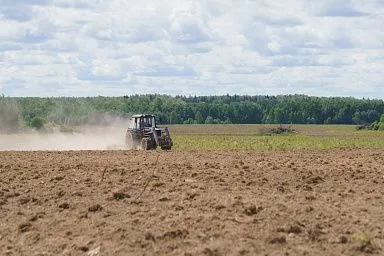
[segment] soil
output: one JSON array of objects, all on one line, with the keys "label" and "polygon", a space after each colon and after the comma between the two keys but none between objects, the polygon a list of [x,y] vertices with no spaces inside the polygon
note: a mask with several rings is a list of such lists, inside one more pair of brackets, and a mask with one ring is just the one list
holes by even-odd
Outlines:
[{"label": "soil", "polygon": [[335,150],[327,151],[265,152],[242,151],[177,152],[107,151],[72,151],[0,152],[0,255],[193,255],[384,255],[384,152],[380,150]]}]

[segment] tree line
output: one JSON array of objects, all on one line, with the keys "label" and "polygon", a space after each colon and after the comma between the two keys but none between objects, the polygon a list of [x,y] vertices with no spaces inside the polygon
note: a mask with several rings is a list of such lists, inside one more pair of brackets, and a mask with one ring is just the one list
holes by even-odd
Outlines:
[{"label": "tree line", "polygon": [[160,124],[224,124],[228,123],[241,124],[356,124],[371,123],[377,121],[384,112],[384,101],[379,99],[358,99],[351,97],[318,97],[302,95],[257,96],[237,95],[207,96],[174,96],[153,94],[116,97],[11,97],[0,96],[0,131],[13,131],[27,127],[38,127],[44,125],[65,125],[70,126],[108,122],[107,116],[127,117],[136,113],[151,113],[156,115]]}]

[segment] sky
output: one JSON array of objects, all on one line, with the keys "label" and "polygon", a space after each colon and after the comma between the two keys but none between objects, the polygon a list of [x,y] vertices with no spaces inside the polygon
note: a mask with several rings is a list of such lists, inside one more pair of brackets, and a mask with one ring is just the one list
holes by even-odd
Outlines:
[{"label": "sky", "polygon": [[0,0],[0,95],[13,96],[117,96],[153,93],[175,95],[222,95],[226,94],[255,95],[271,95],[304,94],[314,96],[346,96],[384,99],[384,0],[157,0]]}]

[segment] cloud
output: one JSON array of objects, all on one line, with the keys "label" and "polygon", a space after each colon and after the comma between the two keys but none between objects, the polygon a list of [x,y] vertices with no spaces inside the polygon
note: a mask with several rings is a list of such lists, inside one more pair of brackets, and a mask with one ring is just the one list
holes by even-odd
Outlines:
[{"label": "cloud", "polygon": [[29,96],[73,96],[122,95],[136,93],[154,93],[198,95],[217,94],[262,94],[305,93],[313,95],[340,95],[360,97],[384,97],[382,81],[384,66],[384,41],[384,2],[377,0],[367,1],[363,4],[357,0],[336,0],[314,1],[296,0],[288,1],[278,0],[274,1],[186,0],[175,1],[161,0],[126,1],[122,0],[0,0],[0,94]]},{"label": "cloud", "polygon": [[354,7],[352,2],[348,0],[343,1],[339,0],[335,0],[333,1],[322,1],[318,3],[320,5],[318,10],[316,12],[318,16],[339,17],[349,17],[347,18],[366,16],[370,14],[358,10]]},{"label": "cloud", "polygon": [[54,0],[54,5],[58,7],[64,8],[83,9],[91,8],[98,4],[99,4],[103,1],[97,0]]},{"label": "cloud", "polygon": [[170,22],[171,22],[171,26],[168,32],[169,32],[171,38],[175,43],[186,44],[191,44],[205,42],[211,40],[209,32],[205,30],[207,30],[205,25],[203,21],[197,17],[193,15],[182,13],[172,15]]},{"label": "cloud", "polygon": [[16,1],[10,0],[1,0],[0,3],[0,17],[2,17],[9,20],[14,20],[16,21],[25,22],[33,18],[34,13],[33,12],[33,7],[39,5],[46,5],[50,3],[50,1],[48,0],[33,0],[35,1],[21,0]]},{"label": "cloud", "polygon": [[0,12],[2,17],[9,20],[21,21],[26,21],[30,20],[33,16],[33,13],[30,7],[22,6],[8,6],[10,7],[5,6],[1,6],[0,8]]},{"label": "cloud", "polygon": [[141,72],[135,73],[135,75],[142,76],[165,77],[182,76],[182,77],[191,76],[195,76],[197,75],[195,71],[193,69],[184,67],[159,67],[155,69],[147,72]]},{"label": "cloud", "polygon": [[28,0],[19,0],[15,2],[14,0],[1,0],[1,4],[4,6],[11,6],[20,4],[35,5],[46,5],[50,3],[52,2],[49,0],[32,0],[34,1]]},{"label": "cloud", "polygon": [[0,45],[0,51],[4,53],[4,52],[13,51],[19,51],[23,48],[18,44],[14,43],[4,43]]},{"label": "cloud", "polygon": [[283,17],[279,16],[275,17],[267,16],[255,16],[253,19],[254,22],[260,23],[268,26],[277,27],[293,27],[303,25],[305,24],[299,19],[295,17]]}]

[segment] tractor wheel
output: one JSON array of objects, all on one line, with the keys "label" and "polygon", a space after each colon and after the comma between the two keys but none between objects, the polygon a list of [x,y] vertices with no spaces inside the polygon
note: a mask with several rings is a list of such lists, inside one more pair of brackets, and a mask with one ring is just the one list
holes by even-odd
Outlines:
[{"label": "tractor wheel", "polygon": [[153,137],[149,137],[148,140],[148,149],[152,150],[156,150],[157,146],[157,144],[154,138]]},{"label": "tractor wheel", "polygon": [[125,143],[126,149],[135,149],[135,147],[132,134],[129,132],[126,133]]},{"label": "tractor wheel", "polygon": [[148,138],[143,138],[141,142],[141,149],[144,150],[148,150],[149,148],[148,149],[149,143],[148,142]]},{"label": "tractor wheel", "polygon": [[126,134],[126,148],[129,149],[137,150],[141,145],[139,144],[141,143],[140,139],[135,137],[132,133],[128,131]]}]

